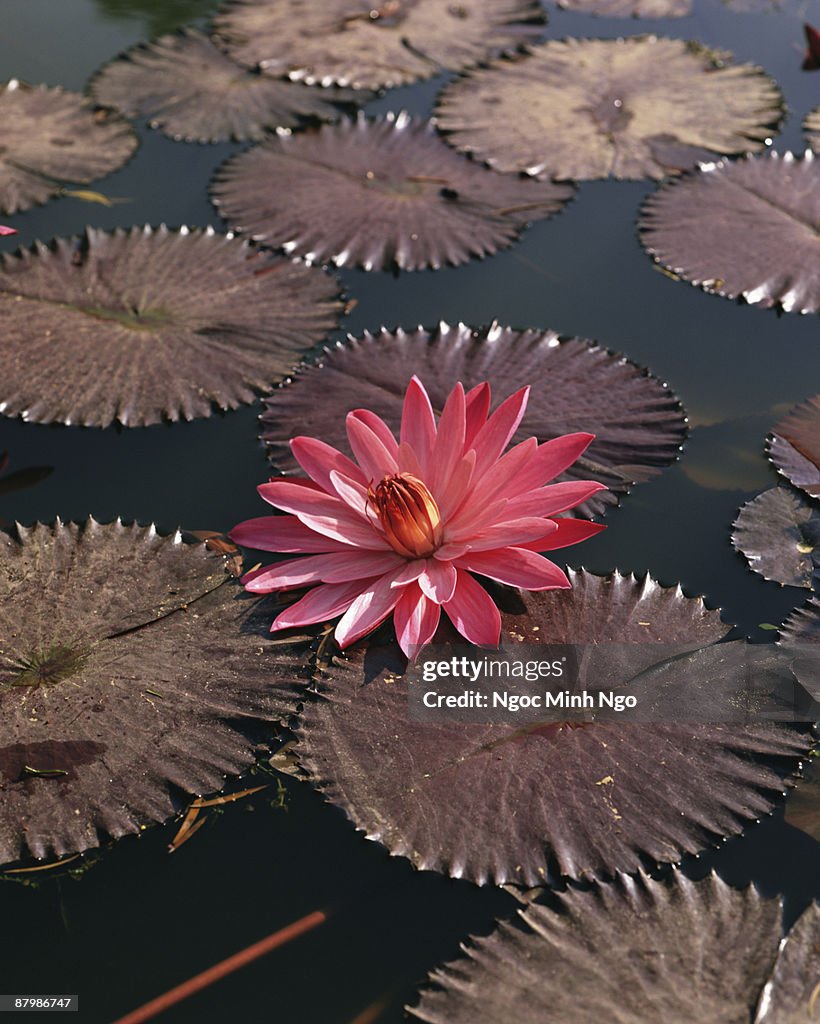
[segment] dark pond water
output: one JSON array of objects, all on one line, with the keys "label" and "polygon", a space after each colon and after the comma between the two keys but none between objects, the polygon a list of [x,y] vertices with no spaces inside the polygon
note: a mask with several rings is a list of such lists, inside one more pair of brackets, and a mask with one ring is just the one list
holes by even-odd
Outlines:
[{"label": "dark pond water", "polygon": [[[165,852],[176,826],[157,828],[100,853],[86,872],[30,885],[0,884],[0,914],[4,935],[0,991],[80,993],[83,1022],[108,1022],[211,964],[316,908],[339,908],[328,924],[164,1015],[168,1022],[297,1020],[310,1024],[398,1021],[417,984],[470,933],[487,933],[496,916],[514,913],[512,897],[417,871],[367,841],[307,787],[286,781],[283,808],[269,797],[229,806],[172,857]],[[745,631],[782,619],[805,595],[754,576],[729,545],[730,526],[741,503],[776,480],[763,455],[764,436],[785,408],[820,390],[820,342],[817,317],[779,316],[705,295],[658,273],[637,243],[637,207],[654,186],[647,183],[585,183],[565,213],[528,230],[518,245],[501,255],[456,269],[393,276],[344,271],[344,288],[359,303],[343,325],[347,331],[457,321],[549,327],[594,339],[648,367],[672,386],[687,407],[693,429],[681,462],[630,496],[607,520],[609,529],[569,560],[595,570],[648,570],[664,583],[680,580],[688,593],[702,593]],[[0,419],[0,451],[9,450],[15,468],[38,463],[56,467],[38,487],[3,498],[0,516],[22,522],[121,517],[173,528],[222,530],[262,512],[254,488],[267,471],[256,437],[257,406],[204,421],[130,431],[53,428]],[[3,0],[0,60],[4,76],[80,89],[99,65],[133,43],[210,13],[210,4],[186,0]],[[223,228],[206,197],[213,170],[240,146],[178,145],[140,125],[141,148],[128,165],[93,188],[128,200],[109,209],[66,197],[9,220],[21,233],[5,247],[95,227],[166,222]],[[548,35],[613,36],[644,30],[698,40],[763,66],[780,83],[788,103],[787,120],[774,148],[801,151],[800,121],[820,100],[820,74],[801,73],[802,19],[820,21],[820,3],[785,3],[779,12],[739,13],[714,0],[697,0],[691,18],[641,24],[554,12]],[[784,895],[789,921],[820,891],[817,842],[784,822],[782,810],[686,869],[698,873],[713,864],[727,880]],[[429,112],[441,79],[386,95],[369,109]],[[376,1002],[384,1005],[379,1015],[363,1015]]]}]

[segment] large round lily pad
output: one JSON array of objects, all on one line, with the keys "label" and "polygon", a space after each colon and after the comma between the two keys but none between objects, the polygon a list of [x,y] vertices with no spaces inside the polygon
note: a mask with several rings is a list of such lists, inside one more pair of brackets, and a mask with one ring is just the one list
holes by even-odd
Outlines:
[{"label": "large round lily pad", "polygon": [[809,501],[800,494],[784,487],[776,487],[764,492],[743,506],[734,525],[733,544],[746,558],[751,568],[766,578],[785,585],[812,588],[814,573],[820,569],[820,505]]},{"label": "large round lily pad", "polygon": [[462,263],[474,256],[485,256],[510,245],[528,222],[556,213],[572,196],[571,186],[500,175],[459,155],[441,141],[430,122],[403,114],[374,120],[359,119],[285,137],[276,137],[235,157],[220,171],[213,189],[214,202],[231,226],[270,246],[282,248],[313,261],[360,265],[369,270],[397,267],[408,270]]},{"label": "large round lily pad", "polygon": [[228,579],[221,559],[200,546],[183,545],[179,534],[161,539],[153,528],[89,522],[82,526],[18,528],[17,537],[0,533],[0,862],[76,852],[98,845],[102,834],[117,837],[171,816],[179,807],[176,791],[197,794],[222,787],[226,774],[237,774],[255,759],[239,722],[286,720],[297,704],[303,652],[267,641],[270,616]]},{"label": "large round lily pad", "polygon": [[260,65],[265,71],[307,82],[375,89],[395,86],[430,77],[445,68],[463,68],[538,37],[546,17],[540,4],[531,0],[392,0],[328,0],[318,3],[301,0],[234,0],[215,20],[216,29],[227,41],[234,57],[245,65]]},{"label": "large round lily pad", "polygon": [[434,971],[418,1005],[410,1009],[412,1017],[433,1024],[563,1024],[598,1024],[609,1020],[621,1024],[694,1024],[739,1024],[751,1020],[756,1008],[755,1024],[793,1024],[808,1019],[811,984],[818,971],[818,908],[806,910],[781,948],[781,902],[763,899],[753,887],[737,891],[713,874],[696,883],[677,873],[662,883],[646,876],[624,877],[589,891],[570,890],[558,898],[559,910],[540,903],[526,904],[517,923],[500,922],[494,932],[463,947],[465,956]]},{"label": "large round lily pad", "polygon": [[692,0],[558,0],[558,6],[571,11],[606,17],[667,18],[688,16],[692,9]]},{"label": "large round lily pad", "polygon": [[768,443],[769,458],[780,473],[795,486],[813,497],[820,497],[820,394],[793,408],[774,428]]},{"label": "large round lily pad", "polygon": [[[319,700],[305,705],[299,731],[299,760],[329,801],[341,806],[357,827],[418,866],[485,883],[535,885],[554,874],[591,877],[639,869],[644,855],[656,861],[675,861],[741,829],[744,823],[770,811],[784,782],[769,760],[793,770],[811,740],[767,721],[751,725],[680,722],[674,717],[648,722],[595,721],[574,727],[551,724],[519,726],[515,719],[485,724],[410,718],[410,683],[395,644],[378,635],[344,659],[336,659],[321,683]],[[678,653],[711,644],[727,632],[717,612],[707,611],[699,599],[686,599],[680,590],[616,574],[606,578],[570,571],[573,589],[512,596],[502,614],[502,643],[523,658],[538,660],[538,646],[556,644],[618,645],[634,655],[604,664],[602,687],[620,686],[661,657],[655,644],[673,645]],[[437,660],[434,646],[424,656]]]},{"label": "large round lily pad", "polygon": [[127,427],[210,415],[214,404],[225,410],[250,401],[292,370],[303,352],[334,328],[341,310],[336,282],[320,270],[258,252],[246,242],[206,230],[144,228],[108,233],[89,228],[82,238],[58,239],[49,247],[38,242],[31,250],[4,256],[0,265],[0,318],[4,328],[0,352],[0,411],[32,421],[105,426],[116,420]]},{"label": "large round lily pad", "polygon": [[319,365],[305,367],[287,386],[274,392],[260,421],[271,461],[279,468],[295,468],[288,442],[296,434],[315,436],[349,453],[344,417],[349,410],[363,406],[381,416],[394,431],[399,427],[403,396],[410,378],[417,373],[427,389],[435,411],[440,413],[447,396],[459,380],[468,389],[489,380],[496,402],[528,384],[532,387],[526,413],[514,441],[534,435],[541,441],[579,430],[596,434],[596,440],[563,478],[596,479],[608,486],[573,512],[587,517],[601,512],[628,490],[630,483],[648,479],[676,460],[686,433],[685,417],[675,394],[645,370],[585,339],[559,337],[554,331],[516,330],[496,325],[481,329],[441,324],[438,329],[369,333],[328,350]]},{"label": "large round lily pad", "polygon": [[110,173],[124,164],[137,148],[137,138],[127,121],[112,111],[97,108],[81,95],[42,85],[32,87],[13,78],[0,91],[0,209],[5,213],[15,213],[45,202],[60,191],[64,182],[87,183]]},{"label": "large round lily pad", "polygon": [[195,29],[187,28],[177,33],[161,37],[150,44],[140,44],[106,66],[90,83],[89,92],[98,102],[118,109],[130,117],[148,117],[152,125],[173,138],[188,141],[212,142],[263,138],[269,129],[296,127],[305,119],[328,121],[339,119],[340,109],[331,102],[335,99],[350,101],[353,94],[349,91],[313,88],[277,78],[240,66],[224,53],[209,37]]},{"label": "large round lily pad", "polygon": [[500,61],[462,77],[444,89],[437,108],[439,124],[451,145],[485,159],[497,170],[564,179],[661,177],[690,167],[709,156],[759,150],[781,116],[781,97],[775,83],[752,65],[726,66],[708,51],[679,40],[646,36],[612,40],[552,40],[515,59]]},{"label": "large round lily pad", "polygon": [[766,307],[779,306],[787,312],[807,313],[820,311],[820,239],[816,226],[820,221],[820,165],[808,156],[801,159],[773,152],[735,162],[723,161],[702,166],[696,173],[661,187],[644,205],[640,223],[642,241],[651,256],[683,279],[712,293]]}]

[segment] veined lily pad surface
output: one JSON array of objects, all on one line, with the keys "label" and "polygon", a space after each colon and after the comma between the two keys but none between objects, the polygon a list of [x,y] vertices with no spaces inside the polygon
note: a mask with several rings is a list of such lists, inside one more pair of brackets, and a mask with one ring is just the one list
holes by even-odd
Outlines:
[{"label": "veined lily pad surface", "polygon": [[[318,700],[306,704],[298,730],[300,762],[329,801],[340,806],[359,830],[420,867],[483,883],[536,885],[557,874],[575,877],[599,877],[640,868],[644,856],[671,862],[741,830],[745,823],[770,811],[784,781],[774,765],[794,770],[811,740],[767,721],[749,725],[663,721],[520,727],[516,721],[477,723],[408,720],[409,681],[395,644],[377,636],[335,661],[321,681]],[[635,673],[654,665],[657,643],[675,645],[680,652],[710,645],[728,631],[718,614],[676,589],[618,574],[604,578],[570,570],[571,591],[512,594],[502,617],[502,642],[530,659],[539,644],[634,644],[635,658],[625,667],[608,663],[601,687],[628,686]]]},{"label": "veined lily pad surface", "polygon": [[781,115],[781,96],[774,82],[759,69],[750,65],[726,66],[709,51],[679,40],[644,36],[613,40],[573,39],[546,42],[513,59],[499,61],[456,80],[442,92],[437,109],[439,125],[452,145],[488,161],[496,170],[564,179],[621,178],[659,178],[693,166],[710,155],[739,153],[761,149]]},{"label": "veined lily pad surface", "polygon": [[774,427],[768,446],[768,456],[779,472],[796,487],[813,497],[820,497],[820,394],[797,406]]},{"label": "veined lily pad surface", "polygon": [[713,874],[696,883],[677,873],[663,883],[643,875],[618,877],[614,883],[585,892],[571,890],[558,898],[559,910],[534,902],[521,909],[519,923],[500,922],[494,932],[463,947],[465,956],[434,971],[418,1005],[411,1008],[411,1017],[433,1024],[501,1024],[512,1019],[523,1024],[594,1024],[609,1020],[624,1024],[647,1024],[652,1021],[682,1024],[697,1021],[724,1024],[753,1020],[758,1024],[794,1024],[808,1017],[813,984],[820,966],[817,943],[820,936],[820,915],[816,906],[807,908],[782,945],[780,901],[763,899],[753,887],[737,891]]},{"label": "veined lily pad surface", "polygon": [[453,152],[436,134],[432,123],[402,114],[371,121],[363,118],[285,137],[276,137],[235,157],[220,171],[212,191],[217,206],[231,226],[259,241],[317,262],[360,265],[369,270],[397,268],[410,270],[462,263],[475,256],[485,256],[512,244],[526,223],[554,214],[572,197],[572,186],[500,175]]},{"label": "veined lily pad surface", "polygon": [[820,152],[820,106],[811,111],[804,121],[804,129],[808,145],[815,153]]},{"label": "veined lily pad surface", "polygon": [[269,457],[279,469],[295,468],[288,442],[295,434],[315,436],[349,453],[345,430],[345,414],[358,406],[373,410],[395,431],[400,423],[402,399],[409,379],[417,373],[427,389],[437,414],[458,380],[468,389],[486,380],[491,383],[494,405],[525,385],[532,385],[527,411],[513,442],[533,435],[542,441],[581,430],[597,435],[587,452],[568,471],[569,477],[598,480],[608,486],[574,511],[588,517],[615,503],[631,483],[648,479],[676,460],[686,433],[686,420],[675,394],[647,371],[585,339],[559,337],[554,331],[516,330],[496,325],[481,329],[441,324],[438,329],[369,333],[327,351],[318,365],[303,368],[291,383],[272,394],[261,419]]},{"label": "veined lily pad surface", "polygon": [[334,121],[342,115],[332,101],[338,99],[350,101],[354,93],[348,90],[311,88],[240,66],[223,52],[208,36],[195,29],[188,28],[174,34],[164,36],[149,44],[140,44],[105,67],[91,82],[90,93],[100,103],[118,109],[130,117],[148,117],[152,125],[175,139],[204,142],[261,139],[270,129],[295,127],[304,120]]},{"label": "veined lily pad surface", "polygon": [[820,237],[816,229],[820,219],[820,165],[807,153],[802,159],[770,153],[734,162],[725,161],[703,165],[697,172],[661,187],[644,205],[640,223],[643,245],[658,262],[686,280],[710,292],[765,307],[779,306],[787,312],[810,313],[820,311]]},{"label": "veined lily pad surface", "polygon": [[0,152],[0,210],[5,213],[15,213],[45,202],[60,191],[64,182],[87,183],[108,174],[122,166],[138,147],[137,137],[126,120],[111,111],[96,108],[82,95],[44,85],[32,86],[13,79],[0,88],[0,124],[2,128],[2,148]]},{"label": "veined lily pad surface", "polygon": [[170,817],[180,807],[176,792],[196,794],[221,788],[226,775],[239,773],[255,760],[252,746],[237,722],[284,720],[296,707],[302,658],[289,647],[272,647],[266,637],[270,614],[261,610],[227,577],[222,560],[199,545],[184,545],[179,534],[162,538],[151,528],[88,521],[85,525],[34,526],[0,538],[0,862],[77,852],[99,845],[101,835],[117,837]]},{"label": "veined lily pad surface", "polygon": [[316,268],[258,252],[247,242],[205,230],[144,228],[104,232],[89,227],[82,238],[59,239],[3,258],[0,267],[0,318],[3,324],[3,343],[0,347],[0,411],[36,422],[105,426],[115,421],[128,426],[208,416],[215,405],[224,410],[249,402],[293,369],[304,350],[322,339],[336,324],[341,308],[336,281]]},{"label": "veined lily pad surface", "polygon": [[558,0],[558,6],[567,10],[607,17],[665,18],[684,17],[692,12],[692,0]]},{"label": "veined lily pad surface", "polygon": [[229,44],[230,51],[239,62],[309,83],[332,84],[373,89],[396,86],[432,76],[443,69],[466,67],[539,37],[546,16],[541,5],[533,0],[465,0],[456,4],[443,0],[329,0],[318,3],[302,0],[234,0],[215,20],[217,30]]},{"label": "veined lily pad surface", "polygon": [[768,579],[785,585],[812,588],[814,575],[820,568],[820,504],[808,500],[800,493],[784,487],[776,487],[764,492],[742,507],[734,525],[733,544],[745,557],[752,569]]}]

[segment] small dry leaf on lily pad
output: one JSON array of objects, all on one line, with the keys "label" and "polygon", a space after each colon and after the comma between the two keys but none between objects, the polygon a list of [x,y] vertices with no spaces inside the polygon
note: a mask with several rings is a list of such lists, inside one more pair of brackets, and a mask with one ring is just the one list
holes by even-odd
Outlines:
[{"label": "small dry leaf on lily pad", "polygon": [[123,166],[138,146],[136,134],[126,120],[109,110],[97,108],[81,95],[43,85],[31,86],[13,79],[0,89],[0,124],[2,128],[0,151],[0,209],[5,213],[15,213],[45,202],[61,191],[63,182],[88,183]]},{"label": "small dry leaf on lily pad", "polygon": [[820,504],[808,501],[801,493],[785,487],[776,487],[765,491],[743,506],[734,525],[732,540],[733,546],[744,555],[753,570],[768,579],[789,586],[812,588],[814,576],[820,569]]},{"label": "small dry leaf on lily pad", "polygon": [[807,142],[812,151],[816,153],[820,153],[820,107],[817,107],[808,114],[803,124],[803,129],[805,133]]},{"label": "small dry leaf on lily pad", "polygon": [[0,349],[0,412],[37,422],[106,426],[116,421],[128,427],[210,415],[214,405],[226,410],[251,401],[294,368],[302,354],[335,327],[341,311],[337,282],[320,270],[255,250],[248,242],[206,230],[170,230],[163,227],[103,232],[89,227],[82,238],[58,239],[2,258],[0,265],[0,313],[4,339]]},{"label": "small dry leaf on lily pad", "polygon": [[768,443],[768,457],[776,468],[791,484],[813,497],[820,497],[820,394],[793,408],[774,428]]},{"label": "small dry leaf on lily pad", "polygon": [[146,823],[163,821],[179,809],[175,790],[196,794],[221,788],[226,774],[237,774],[254,761],[252,745],[242,733],[241,722],[285,720],[296,709],[304,654],[292,646],[271,644],[267,638],[271,611],[251,602],[227,576],[222,559],[199,545],[184,545],[179,534],[162,538],[149,528],[89,522],[83,525],[36,526],[0,536],[0,859],[6,863],[24,856],[59,856],[99,845],[102,833],[115,837],[138,831]]},{"label": "small dry leaf on lily pad", "polygon": [[779,306],[787,312],[808,313],[820,311],[820,241],[816,227],[820,220],[820,166],[808,151],[802,159],[773,152],[736,161],[723,161],[702,165],[697,172],[662,186],[645,203],[639,224],[642,243],[653,258],[675,274],[709,292],[764,307]]},{"label": "small dry leaf on lily pad", "polygon": [[491,934],[463,946],[464,956],[433,971],[417,1005],[409,1008],[412,1017],[433,1024],[584,1024],[656,1024],[740,1024],[754,1019],[755,1024],[794,1024],[811,1021],[810,1002],[820,963],[820,914],[816,905],[808,907],[783,943],[780,900],[764,900],[754,887],[736,891],[714,874],[694,883],[677,871],[661,882],[644,875],[624,876],[589,891],[570,890],[556,898],[558,910],[538,902],[526,903],[516,923],[501,921]]},{"label": "small dry leaf on lily pad", "polygon": [[577,430],[596,434],[596,440],[561,479],[596,479],[611,489],[597,494],[573,511],[588,518],[615,504],[631,483],[646,480],[676,460],[686,434],[686,420],[678,400],[669,388],[642,368],[586,339],[561,337],[551,330],[515,330],[495,324],[483,329],[441,323],[438,329],[368,333],[327,350],[319,364],[306,367],[267,400],[261,437],[275,466],[290,471],[296,467],[288,443],[295,434],[315,436],[349,454],[344,418],[351,409],[365,407],[382,417],[393,431],[399,427],[404,392],[411,377],[416,373],[427,389],[437,415],[451,390],[459,380],[468,389],[488,380],[496,403],[528,383],[532,388],[526,413],[514,441],[535,435],[542,442]]},{"label": "small dry leaf on lily pad", "polygon": [[526,55],[501,61],[461,77],[443,90],[437,108],[438,123],[448,142],[485,160],[497,170],[564,179],[621,178],[658,178],[685,169],[710,156],[761,149],[782,113],[781,96],[773,80],[752,65],[724,66],[711,52],[679,40],[642,36],[614,40],[570,39],[533,46]]},{"label": "small dry leaf on lily pad", "polygon": [[664,18],[683,17],[689,15],[692,9],[692,0],[558,0],[558,6],[570,11],[608,17]]},{"label": "small dry leaf on lily pad", "polygon": [[93,78],[89,87],[90,94],[100,103],[120,110],[130,117],[149,117],[152,125],[171,137],[188,141],[213,142],[264,138],[267,129],[293,128],[306,119],[325,121],[337,120],[342,114],[333,101],[353,103],[353,91],[314,88],[270,76],[238,65],[207,36],[192,27],[164,36],[149,44],[140,44],[110,63]]},{"label": "small dry leaf on lily pad", "polygon": [[[640,868],[643,858],[674,862],[742,829],[744,824],[770,811],[783,788],[783,774],[794,770],[812,742],[803,733],[768,722],[749,724],[678,723],[674,718],[650,722],[595,721],[572,727],[559,724],[519,726],[515,720],[485,724],[445,721],[416,721],[409,716],[410,682],[396,644],[379,635],[335,660],[320,681],[318,699],[305,705],[298,730],[298,759],[329,801],[340,806],[359,829],[418,866],[482,883],[538,885],[549,876],[596,877]],[[616,643],[635,652],[625,667],[605,662],[604,687],[620,686],[658,659],[658,641],[682,651],[710,646],[728,631],[717,613],[679,591],[618,574],[605,578],[570,570],[571,590],[530,594],[510,591],[502,615],[502,641],[511,654],[538,660],[537,645]],[[659,685],[673,687],[680,682],[673,664]]]},{"label": "small dry leaf on lily pad", "polygon": [[274,137],[230,160],[219,172],[211,191],[216,206],[232,227],[261,242],[317,262],[362,266],[367,270],[398,268],[412,270],[466,262],[470,257],[483,257],[512,244],[527,223],[554,214],[573,196],[572,186],[500,175],[456,153],[439,139],[432,123],[403,113],[373,120],[362,118],[284,137]]},{"label": "small dry leaf on lily pad", "polygon": [[228,5],[214,20],[216,31],[224,37],[233,56],[242,63],[305,82],[375,89],[394,87],[432,76],[444,69],[469,66],[539,37],[546,19],[542,6],[534,0],[326,0],[320,3],[301,0],[239,0]]}]

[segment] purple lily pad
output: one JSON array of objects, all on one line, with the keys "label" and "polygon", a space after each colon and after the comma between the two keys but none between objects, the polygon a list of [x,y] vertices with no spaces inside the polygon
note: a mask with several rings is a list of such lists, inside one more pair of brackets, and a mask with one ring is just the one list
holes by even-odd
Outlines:
[{"label": "purple lily pad", "polygon": [[179,534],[161,539],[153,528],[89,522],[84,525],[18,527],[18,537],[0,533],[0,828],[0,862],[78,852],[99,845],[101,835],[117,837],[168,818],[180,808],[177,792],[198,794],[222,788],[226,776],[239,773],[254,761],[253,745],[243,733],[243,723],[286,720],[298,703],[304,653],[289,645],[275,645],[267,639],[271,611],[252,601],[228,578],[222,559],[199,545],[184,545]]},{"label": "purple lily pad", "polygon": [[375,89],[394,87],[432,76],[446,68],[462,69],[539,37],[546,19],[542,6],[533,0],[398,0],[325,0],[321,3],[305,3],[300,0],[234,0],[215,18],[215,25],[235,59],[249,66],[259,65],[267,72],[307,82]]},{"label": "purple lily pad", "polygon": [[233,228],[269,245],[320,263],[355,264],[370,270],[397,268],[412,270],[465,262],[472,257],[483,257],[511,245],[529,222],[554,214],[573,196],[572,186],[500,175],[459,155],[441,141],[431,122],[401,114],[373,120],[359,119],[285,137],[276,137],[231,159],[219,172],[212,190],[215,204]]},{"label": "purple lily pad", "polygon": [[81,95],[43,85],[32,86],[13,79],[0,89],[0,123],[2,127],[2,149],[0,153],[0,210],[9,214],[23,211],[46,201],[61,191],[63,182],[87,183],[108,174],[122,166],[138,147],[137,137],[127,121],[112,111],[97,108]]},{"label": "purple lily pad", "polygon": [[675,274],[709,292],[768,308],[776,305],[788,312],[808,313],[820,311],[820,275],[816,272],[820,256],[815,225],[820,221],[820,167],[809,155],[799,158],[773,152],[735,162],[724,161],[703,165],[696,173],[661,187],[644,205],[639,225],[642,243],[653,258]]},{"label": "purple lily pad", "polygon": [[813,497],[820,497],[820,394],[795,407],[774,428],[768,443],[768,455],[777,470],[796,487]]},{"label": "purple lily pad", "polygon": [[607,17],[666,18],[688,16],[692,9],[692,0],[558,0],[558,6],[571,11]]},{"label": "purple lily pad", "polygon": [[[343,659],[335,659],[321,683],[318,701],[306,704],[299,727],[297,752],[301,763],[329,801],[341,807],[358,828],[416,866],[483,883],[537,885],[554,874],[592,878],[640,868],[643,857],[673,862],[741,829],[744,823],[770,811],[783,788],[782,766],[793,769],[812,741],[770,722],[749,725],[661,722],[591,722],[580,726],[518,727],[514,721],[494,724],[410,720],[408,680],[396,645],[377,635]],[[629,677],[658,658],[656,642],[691,650],[713,643],[727,632],[718,614],[676,589],[618,574],[605,578],[571,570],[572,591],[512,594],[502,614],[502,642],[533,657],[534,644],[617,644],[636,647]]]},{"label": "purple lily pad", "polygon": [[787,801],[784,818],[787,824],[799,829],[820,843],[820,759],[813,757],[807,763],[801,777]]},{"label": "purple lily pad", "polygon": [[[781,901],[763,899],[754,887],[735,891],[714,874],[696,883],[677,873],[663,883],[641,874],[634,878],[621,876],[612,883],[587,891],[571,890],[557,897],[558,910],[535,902],[526,904],[517,923],[501,921],[488,937],[471,940],[460,959],[434,970],[417,1006],[410,1008],[411,1017],[433,1024],[497,1024],[513,1020],[520,1024],[595,1024],[612,1019],[624,1024],[703,1022],[726,1024],[750,1020],[758,1004],[757,1024],[783,1024],[809,1018],[779,1014],[782,1009],[799,1006],[804,1015],[808,998],[804,989],[816,968],[817,909],[809,908],[795,926],[781,950]],[[763,1006],[763,992],[772,1000]]]},{"label": "purple lily pad", "polygon": [[437,108],[438,123],[452,145],[488,161],[496,170],[562,179],[621,178],[660,178],[687,168],[712,155],[760,150],[781,116],[781,95],[774,82],[756,66],[728,66],[711,51],[680,40],[645,36],[613,40],[573,39],[546,42],[511,60],[499,61],[456,80],[443,90]]},{"label": "purple lily pad", "polygon": [[820,907],[816,902],[806,909],[787,936],[778,954],[773,974],[760,999],[755,1024],[800,1024],[811,1019],[815,1014],[820,987]]},{"label": "purple lily pad", "polygon": [[352,103],[354,94],[349,90],[312,88],[250,70],[235,63],[209,37],[193,28],[186,28],[177,33],[164,36],[149,44],[140,44],[110,63],[92,79],[88,90],[97,102],[120,110],[129,117],[148,117],[151,125],[177,140],[208,142],[264,138],[268,129],[297,127],[304,119],[334,121],[342,115],[333,101]]},{"label": "purple lily pad", "polygon": [[36,422],[106,426],[116,420],[127,427],[210,415],[214,405],[226,410],[248,402],[294,369],[302,354],[335,327],[341,310],[337,283],[320,270],[257,251],[246,242],[205,229],[170,231],[164,227],[103,232],[89,227],[82,238],[61,239],[4,257],[0,266],[0,317],[4,326],[0,356],[0,411]]},{"label": "purple lily pad", "polygon": [[820,703],[820,649],[814,646],[820,644],[820,600],[815,596],[791,614],[780,628],[780,644],[794,653],[793,672],[811,698]]},{"label": "purple lily pad", "polygon": [[804,122],[803,127],[808,145],[813,152],[820,153],[820,106],[811,111],[807,116]]},{"label": "purple lily pad", "polygon": [[820,506],[807,500],[798,492],[794,492],[784,487],[776,487],[762,493],[742,507],[735,523],[732,541],[735,548],[743,554],[753,570],[768,579],[784,585],[811,588],[814,574],[820,567]]},{"label": "purple lily pad", "polygon": [[540,441],[571,432],[586,431],[596,434],[596,439],[563,479],[597,479],[609,487],[573,511],[586,517],[599,514],[629,490],[629,484],[649,479],[676,460],[687,431],[685,417],[675,394],[644,369],[586,339],[564,338],[549,330],[515,330],[495,324],[483,329],[442,324],[435,332],[422,330],[369,333],[326,351],[320,364],[303,368],[288,385],[273,393],[261,418],[262,436],[274,465],[288,471],[295,469],[288,442],[296,434],[315,436],[349,453],[344,416],[352,408],[365,407],[379,414],[394,431],[399,426],[403,396],[411,376],[418,373],[438,414],[450,390],[461,380],[467,389],[488,380],[497,402],[528,383],[532,388],[528,407],[516,440],[535,435]]}]

